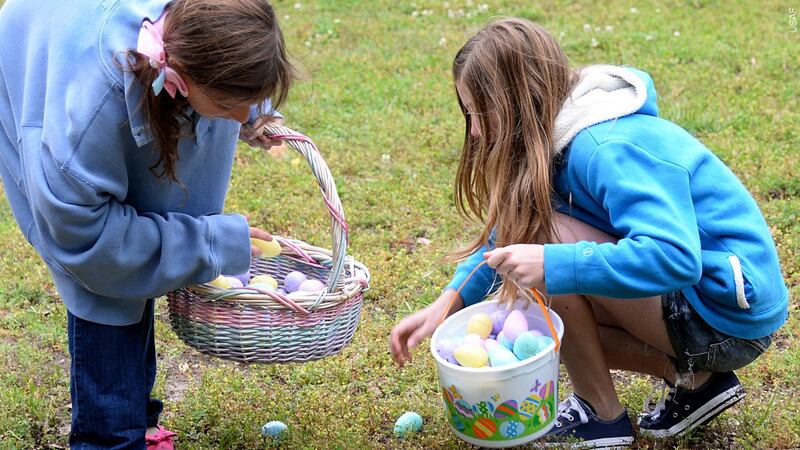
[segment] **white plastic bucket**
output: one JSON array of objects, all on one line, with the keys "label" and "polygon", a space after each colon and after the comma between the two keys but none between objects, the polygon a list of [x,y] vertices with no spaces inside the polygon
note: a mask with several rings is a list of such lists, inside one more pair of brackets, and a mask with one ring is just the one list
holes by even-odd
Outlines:
[{"label": "white plastic bucket", "polygon": [[[501,448],[525,444],[541,437],[551,429],[557,414],[558,392],[559,357],[555,350],[555,342],[535,357],[513,364],[500,367],[469,368],[452,364],[441,357],[435,349],[440,340],[463,337],[466,333],[467,320],[475,313],[491,314],[504,306],[499,306],[497,301],[484,301],[453,314],[438,327],[431,340],[431,351],[437,364],[447,420],[454,433],[465,442],[484,447]],[[513,307],[525,315],[531,329],[537,329],[550,336],[549,327],[539,306],[519,300]],[[560,340],[563,335],[563,323],[556,313],[549,311],[550,318],[557,331]]]}]

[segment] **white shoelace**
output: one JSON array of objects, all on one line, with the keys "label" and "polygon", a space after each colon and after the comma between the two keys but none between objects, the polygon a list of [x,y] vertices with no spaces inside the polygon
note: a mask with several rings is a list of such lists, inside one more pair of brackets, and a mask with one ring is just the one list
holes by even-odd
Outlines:
[{"label": "white shoelace", "polygon": [[[662,382],[660,385],[656,385],[644,402],[643,407],[644,415],[649,415],[654,421],[663,412],[666,407],[666,402],[675,396],[675,387],[669,388],[666,382]],[[661,390],[659,399],[651,409],[651,405],[653,402],[654,397],[656,396],[659,390]]]},{"label": "white shoelace", "polygon": [[588,417],[581,404],[573,394],[563,401],[558,404],[558,418],[556,421],[556,426],[560,428],[563,424],[561,421],[562,416],[566,418],[571,422],[576,418],[569,411],[577,411],[580,423],[588,423]]}]

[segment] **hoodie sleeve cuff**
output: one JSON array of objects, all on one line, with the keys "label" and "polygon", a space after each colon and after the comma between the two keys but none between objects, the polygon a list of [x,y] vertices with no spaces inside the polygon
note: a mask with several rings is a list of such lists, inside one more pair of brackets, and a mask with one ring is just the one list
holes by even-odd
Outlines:
[{"label": "hoodie sleeve cuff", "polygon": [[246,272],[250,266],[250,257],[251,253],[249,227],[247,221],[243,216],[236,214],[219,214],[211,217],[211,253],[216,263],[215,274],[238,274]]},{"label": "hoodie sleeve cuff", "polygon": [[578,273],[575,256],[579,249],[579,244],[546,244],[544,247],[544,269],[546,290],[549,295],[556,295],[574,293],[578,293]]}]

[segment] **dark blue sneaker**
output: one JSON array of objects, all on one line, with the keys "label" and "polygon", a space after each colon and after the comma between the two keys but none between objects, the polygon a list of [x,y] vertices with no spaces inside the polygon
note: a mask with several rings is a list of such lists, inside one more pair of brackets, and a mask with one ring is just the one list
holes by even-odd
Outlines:
[{"label": "dark blue sneaker", "polygon": [[589,404],[574,394],[559,404],[557,417],[553,428],[544,438],[546,447],[554,446],[574,448],[595,448],[602,449],[625,448],[634,442],[634,431],[627,410],[614,420],[606,421],[599,419]]},{"label": "dark blue sneaker", "polygon": [[641,433],[659,438],[675,436],[679,436],[693,429],[706,423],[745,397],[745,392],[737,376],[732,371],[723,373],[713,373],[706,383],[694,390],[689,390],[678,387],[669,387],[669,391],[664,395],[667,385],[662,388],[662,398],[651,409],[649,400],[645,402],[645,411],[640,417],[638,423]]}]

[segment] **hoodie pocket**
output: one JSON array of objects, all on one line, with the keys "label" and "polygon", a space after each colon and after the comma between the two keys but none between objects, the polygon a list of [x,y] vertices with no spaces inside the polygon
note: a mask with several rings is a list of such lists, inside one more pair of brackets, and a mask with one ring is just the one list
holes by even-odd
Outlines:
[{"label": "hoodie pocket", "polygon": [[702,277],[697,286],[704,295],[730,308],[749,309],[747,293],[752,291],[744,274],[741,263],[738,257],[730,252],[703,250],[701,254],[703,269]]}]

